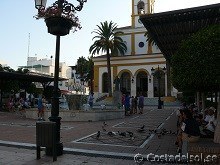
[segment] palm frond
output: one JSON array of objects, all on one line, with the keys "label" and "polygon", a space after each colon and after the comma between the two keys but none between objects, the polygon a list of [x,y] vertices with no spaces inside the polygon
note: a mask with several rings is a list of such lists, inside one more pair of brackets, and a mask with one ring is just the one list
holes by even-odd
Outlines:
[{"label": "palm frond", "polygon": [[146,41],[152,44],[153,45],[157,45],[153,39],[152,35],[147,31],[146,31],[144,35],[147,39]]}]

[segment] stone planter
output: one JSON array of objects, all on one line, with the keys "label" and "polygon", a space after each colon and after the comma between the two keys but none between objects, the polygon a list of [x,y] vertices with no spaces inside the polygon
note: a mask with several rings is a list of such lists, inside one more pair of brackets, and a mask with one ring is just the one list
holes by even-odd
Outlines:
[{"label": "stone planter", "polygon": [[69,34],[69,31],[73,28],[71,27],[76,26],[76,22],[75,24],[72,20],[62,17],[48,17],[50,18],[46,18],[45,21],[48,28],[48,33],[55,35],[62,36]]}]

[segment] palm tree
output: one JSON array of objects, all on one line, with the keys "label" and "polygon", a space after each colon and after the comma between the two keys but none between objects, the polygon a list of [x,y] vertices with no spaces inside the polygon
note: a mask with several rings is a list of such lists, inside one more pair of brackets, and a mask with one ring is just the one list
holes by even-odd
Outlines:
[{"label": "palm tree", "polygon": [[110,98],[112,95],[112,88],[111,77],[111,73],[110,56],[116,56],[120,54],[123,55],[127,49],[126,45],[125,44],[119,35],[124,33],[119,31],[115,32],[117,25],[111,21],[108,23],[106,20],[105,22],[101,22],[101,26],[97,25],[98,29],[94,29],[96,30],[92,31],[98,35],[92,38],[94,39],[92,40],[96,39],[89,49],[89,52],[93,54],[91,55],[99,54],[100,50],[102,52],[106,52],[107,60],[108,79],[108,91]]}]

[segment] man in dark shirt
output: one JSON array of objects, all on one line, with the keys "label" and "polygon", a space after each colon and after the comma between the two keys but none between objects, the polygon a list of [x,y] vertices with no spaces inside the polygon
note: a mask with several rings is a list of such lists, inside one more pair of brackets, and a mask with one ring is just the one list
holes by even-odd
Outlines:
[{"label": "man in dark shirt", "polygon": [[183,129],[182,139],[187,141],[190,142],[197,142],[199,139],[200,135],[200,131],[198,122],[193,118],[192,113],[188,110],[184,110],[183,112],[184,122],[183,120],[182,131]]}]

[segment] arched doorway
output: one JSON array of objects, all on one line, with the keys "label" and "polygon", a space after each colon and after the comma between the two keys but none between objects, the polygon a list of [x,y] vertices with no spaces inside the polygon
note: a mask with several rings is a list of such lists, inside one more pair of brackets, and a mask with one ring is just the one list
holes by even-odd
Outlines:
[{"label": "arched doorway", "polygon": [[143,95],[145,97],[149,96],[148,95],[148,76],[146,72],[142,71],[138,72],[138,73],[136,77],[136,95],[139,95],[140,93],[141,91]]},{"label": "arched doorway", "polygon": [[159,81],[160,83],[160,95],[161,97],[165,96],[165,73],[163,71],[159,70],[159,71],[158,70],[156,71],[155,72],[155,75],[159,74],[157,73],[156,72],[158,72],[159,72],[159,73],[161,77],[160,80],[159,80],[157,76],[156,76],[153,77],[153,85],[154,93],[154,97],[159,97]]},{"label": "arched doorway", "polygon": [[108,75],[105,71],[105,73],[103,73],[102,78],[102,92],[104,93],[108,93]]},{"label": "arched doorway", "polygon": [[121,92],[125,94],[126,93],[130,93],[131,91],[131,78],[130,73],[126,72],[123,72],[121,75],[120,80],[120,86]]}]

